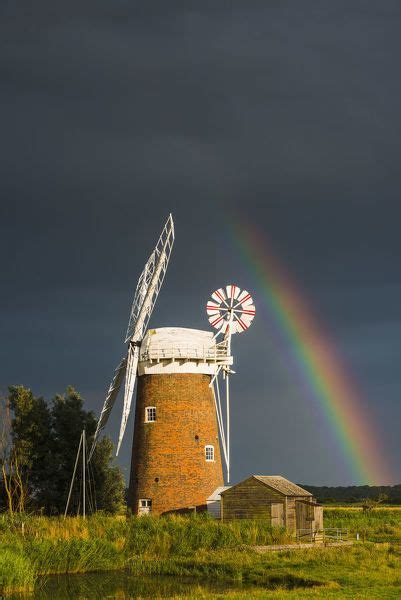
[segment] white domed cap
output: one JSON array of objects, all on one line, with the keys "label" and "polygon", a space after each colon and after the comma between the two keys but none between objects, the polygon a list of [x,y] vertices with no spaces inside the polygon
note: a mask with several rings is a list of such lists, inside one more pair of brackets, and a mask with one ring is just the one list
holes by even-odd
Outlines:
[{"label": "white domed cap", "polygon": [[232,357],[227,357],[215,340],[212,332],[193,329],[168,327],[148,330],[141,344],[138,371],[139,376],[144,374],[193,373],[208,374],[213,375],[223,358],[226,364],[232,364]]}]

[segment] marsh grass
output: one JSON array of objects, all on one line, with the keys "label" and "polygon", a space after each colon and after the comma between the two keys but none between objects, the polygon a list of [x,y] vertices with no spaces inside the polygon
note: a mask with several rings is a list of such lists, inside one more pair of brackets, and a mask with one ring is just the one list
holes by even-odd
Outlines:
[{"label": "marsh grass", "polygon": [[[390,542],[401,537],[401,511],[377,510],[367,515],[361,511],[335,508],[325,510],[325,526],[347,528],[353,533],[365,531],[365,540],[384,535],[389,542],[379,545],[367,542],[350,548],[309,549],[295,552],[288,551],[258,555],[251,546],[288,543],[292,540],[283,529],[272,529],[257,521],[239,521],[223,524],[204,516],[172,516],[164,518],[144,517],[140,519],[108,516],[98,514],[85,520],[78,518],[19,517],[11,521],[5,516],[0,516],[0,592],[4,593],[14,589],[33,589],[38,576],[59,573],[78,573],[124,569],[134,575],[196,577],[246,582],[260,587],[266,595],[260,596],[258,590],[246,597],[270,597],[273,588],[286,599],[289,588],[303,587],[302,597],[323,597],[323,587],[327,598],[339,588],[351,597],[355,590],[371,588],[378,591],[360,598],[392,597],[393,590],[401,596],[401,546]],[[235,591],[232,598],[240,598]]]},{"label": "marsh grass", "polygon": [[400,508],[394,507],[376,509],[370,512],[365,512],[359,507],[325,508],[324,511],[324,526],[337,528],[348,529],[353,536],[358,532],[364,541],[401,541],[401,512]]},{"label": "marsh grass", "polygon": [[18,590],[32,589],[37,578],[34,567],[30,560],[18,551],[1,545],[0,550],[0,592],[5,593]]},{"label": "marsh grass", "polygon": [[[226,524],[222,524],[204,515],[191,517],[173,516],[160,519],[149,517],[127,519],[98,514],[86,519],[70,517],[66,519],[57,518],[20,516],[11,520],[5,515],[0,516],[0,553],[8,552],[7,562],[0,563],[0,589],[19,587],[32,588],[36,576],[63,573],[78,573],[128,568],[138,571],[167,572],[175,558],[195,555],[198,551],[211,552],[223,549],[236,549],[257,544],[270,544],[277,540],[282,544],[291,540],[284,529],[271,529],[264,522],[241,521]],[[190,568],[187,564],[184,569],[187,574]]]}]

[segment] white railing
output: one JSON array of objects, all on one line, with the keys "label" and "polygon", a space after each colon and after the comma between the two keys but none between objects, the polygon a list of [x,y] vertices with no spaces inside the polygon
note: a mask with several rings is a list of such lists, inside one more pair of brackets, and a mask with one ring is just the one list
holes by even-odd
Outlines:
[{"label": "white railing", "polygon": [[349,532],[348,529],[330,528],[325,528],[313,531],[309,529],[299,529],[296,536],[298,542],[314,542],[318,541],[329,542],[340,542],[347,541]]},{"label": "white railing", "polygon": [[177,345],[158,345],[152,344],[152,346],[145,348],[141,351],[140,360],[143,361],[159,362],[166,359],[175,360],[180,360],[191,359],[206,362],[210,362],[232,364],[232,357],[227,355],[227,346],[218,344],[211,346],[203,347],[183,344]]}]

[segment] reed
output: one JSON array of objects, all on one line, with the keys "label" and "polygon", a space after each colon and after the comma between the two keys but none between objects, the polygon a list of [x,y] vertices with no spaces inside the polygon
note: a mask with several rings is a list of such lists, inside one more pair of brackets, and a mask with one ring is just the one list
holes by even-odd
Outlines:
[{"label": "reed", "polygon": [[[305,588],[305,595],[308,588],[344,586],[351,589],[354,581],[364,586],[364,578],[378,588],[385,582],[401,593],[401,546],[387,543],[380,546],[368,542],[348,548],[272,553],[261,556],[252,551],[252,546],[276,543],[287,543],[292,540],[283,529],[272,529],[260,521],[236,521],[222,524],[205,516],[172,516],[164,518],[145,517],[129,519],[98,514],[84,520],[80,518],[52,518],[21,515],[11,520],[5,515],[0,515],[0,594],[20,589],[31,590],[38,576],[56,573],[77,573],[123,569],[137,575],[172,575],[237,580],[271,588],[277,581],[277,586],[287,590],[296,581]],[[365,540],[381,535],[390,541],[401,537],[401,511],[377,510],[369,514],[358,511],[337,508],[325,511],[325,527],[347,527],[352,533],[365,531]]]},{"label": "reed", "polygon": [[30,560],[17,549],[8,548],[7,546],[1,545],[0,548],[0,592],[3,594],[15,591],[21,591],[33,589],[37,577],[34,566]]},{"label": "reed", "polygon": [[[222,524],[205,516],[153,518],[149,517],[128,519],[98,514],[86,519],[70,517],[66,519],[20,515],[12,520],[5,515],[0,516],[0,554],[7,557],[7,561],[0,563],[0,590],[6,590],[14,587],[31,589],[38,575],[100,571],[125,568],[140,569],[140,565],[158,565],[168,570],[175,557],[191,556],[199,550],[210,552],[222,549],[235,549],[256,544],[271,544],[275,539],[283,543],[290,540],[284,529],[273,530],[261,522],[244,521]],[[4,554],[7,548],[13,548],[13,553]],[[187,565],[184,570],[188,573]]]}]

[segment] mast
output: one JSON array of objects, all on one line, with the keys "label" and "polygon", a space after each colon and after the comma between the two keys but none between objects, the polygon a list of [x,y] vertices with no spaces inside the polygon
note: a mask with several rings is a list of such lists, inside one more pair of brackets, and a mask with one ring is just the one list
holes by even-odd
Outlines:
[{"label": "mast", "polygon": [[82,449],[82,491],[82,496],[83,518],[86,518],[86,452],[86,433],[84,428],[81,434],[76,457],[74,467],[73,473],[71,481],[67,500],[64,515],[66,519],[70,502],[77,471],[77,468]]},{"label": "mast", "polygon": [[86,516],[86,476],[85,478],[86,472],[86,437],[85,428],[82,432],[82,468],[83,490],[83,518],[87,517]]}]

